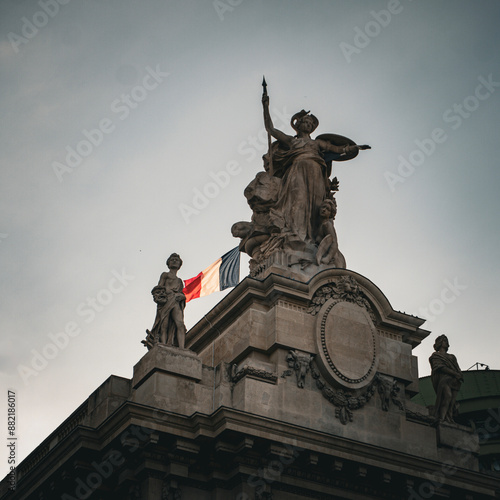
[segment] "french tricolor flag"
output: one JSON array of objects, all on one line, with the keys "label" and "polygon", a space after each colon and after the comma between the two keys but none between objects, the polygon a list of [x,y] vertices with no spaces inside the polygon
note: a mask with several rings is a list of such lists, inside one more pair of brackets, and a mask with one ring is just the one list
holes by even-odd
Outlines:
[{"label": "french tricolor flag", "polygon": [[185,286],[183,290],[187,302],[193,299],[205,296],[215,292],[224,290],[230,287],[236,286],[239,282],[240,255],[239,246],[225,254],[215,262],[195,277],[184,281]]}]

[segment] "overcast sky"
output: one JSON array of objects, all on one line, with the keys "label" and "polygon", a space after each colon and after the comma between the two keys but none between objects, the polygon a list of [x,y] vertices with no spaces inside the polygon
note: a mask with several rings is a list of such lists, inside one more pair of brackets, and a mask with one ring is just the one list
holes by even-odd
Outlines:
[{"label": "overcast sky", "polygon": [[[179,252],[184,261],[179,277],[190,279],[238,243],[229,233],[232,223],[252,217],[242,191],[261,168],[266,145],[260,100],[262,75],[266,76],[275,126],[290,134],[289,116],[302,108],[312,111],[321,121],[316,133],[337,133],[373,147],[348,163],[333,165],[340,183],[336,229],[348,268],[369,278],[381,289],[395,309],[425,318],[430,335],[417,350],[421,375],[429,375],[428,359],[436,336],[445,332],[463,370],[479,361],[500,369],[497,312],[500,238],[498,153],[500,116],[500,3],[496,1],[418,0],[363,1],[195,0],[0,0],[1,127],[0,144],[1,373],[3,393],[1,425],[6,426],[7,388],[17,392],[19,458],[23,458],[112,374],[131,378],[133,365],[146,353],[141,341],[154,321],[155,307],[150,294],[171,252]],[[223,297],[222,293],[188,303],[186,325],[191,327]],[[48,345],[63,337],[70,340],[55,352]],[[0,460],[2,477],[7,471],[6,457]],[[242,262],[241,278],[249,272]]]}]

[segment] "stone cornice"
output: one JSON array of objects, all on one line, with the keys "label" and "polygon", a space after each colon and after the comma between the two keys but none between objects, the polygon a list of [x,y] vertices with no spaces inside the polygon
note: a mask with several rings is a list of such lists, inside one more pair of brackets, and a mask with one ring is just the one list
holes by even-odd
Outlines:
[{"label": "stone cornice", "polygon": [[321,271],[307,281],[302,281],[305,277],[289,271],[289,276],[285,276],[271,272],[263,279],[247,277],[225,297],[196,324],[188,332],[186,338],[186,346],[194,351],[199,353],[217,337],[219,333],[236,319],[235,310],[240,314],[252,304],[257,304],[267,310],[273,307],[279,299],[286,299],[291,303],[301,307],[307,306],[316,291],[336,278],[347,276],[354,278],[363,289],[363,293],[382,319],[382,325],[399,332],[404,342],[416,348],[431,332],[419,328],[426,320],[394,310],[386,297],[378,287],[367,278],[353,271],[333,268]]}]

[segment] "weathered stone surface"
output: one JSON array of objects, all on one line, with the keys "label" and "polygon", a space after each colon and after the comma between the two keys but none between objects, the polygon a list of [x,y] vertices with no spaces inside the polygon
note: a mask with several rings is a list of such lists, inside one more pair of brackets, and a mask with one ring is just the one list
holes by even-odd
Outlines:
[{"label": "weathered stone surface", "polygon": [[110,376],[97,390],[92,393],[88,400],[88,406],[89,424],[97,426],[129,399],[131,388],[131,381],[125,378],[114,376]]},{"label": "weathered stone surface", "polygon": [[197,380],[201,380],[202,374],[202,365],[201,360],[198,355],[187,349],[182,349],[169,347],[158,344],[148,351],[134,367],[134,373],[132,381],[133,388],[137,389],[140,384],[144,383],[145,379],[151,376],[156,372],[162,372],[175,374],[180,376]]},{"label": "weathered stone surface", "polygon": [[209,413],[212,411],[213,403],[213,386],[207,386],[191,378],[186,378],[177,374],[160,371],[155,371],[152,375],[145,379],[133,393],[132,400],[135,402],[152,406],[161,409],[185,415],[191,415],[196,412]]}]

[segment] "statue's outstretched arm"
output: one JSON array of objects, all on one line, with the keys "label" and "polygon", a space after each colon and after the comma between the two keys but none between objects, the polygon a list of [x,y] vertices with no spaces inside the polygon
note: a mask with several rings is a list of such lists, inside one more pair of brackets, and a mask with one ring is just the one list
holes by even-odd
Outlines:
[{"label": "statue's outstretched arm", "polygon": [[316,139],[320,144],[321,149],[325,151],[330,151],[335,153],[342,154],[352,152],[356,150],[362,150],[371,149],[371,147],[367,145],[353,145],[337,146],[329,142],[320,139]]},{"label": "statue's outstretched arm", "polygon": [[283,144],[289,145],[294,137],[290,136],[275,128],[272,121],[269,110],[269,98],[266,94],[262,98],[263,109],[264,113],[264,124],[267,132],[273,137]]}]

